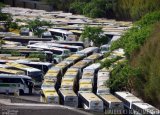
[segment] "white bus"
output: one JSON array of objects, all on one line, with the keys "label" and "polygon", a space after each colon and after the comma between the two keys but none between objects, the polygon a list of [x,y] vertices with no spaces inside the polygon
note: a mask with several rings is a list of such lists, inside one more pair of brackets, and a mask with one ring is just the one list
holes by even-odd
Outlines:
[{"label": "white bus", "polygon": [[28,45],[29,48],[38,48],[42,49],[46,51],[51,51],[53,54],[54,60],[55,58],[57,62],[63,61],[61,60],[69,56],[70,56],[71,53],[70,50],[62,48],[53,47],[48,45],[44,43],[34,43],[36,44]]},{"label": "white bus", "polygon": [[24,75],[20,75],[4,74],[0,74],[0,93],[14,93],[18,91],[20,94],[26,93],[25,94],[31,93],[30,94],[32,93],[33,85],[32,79],[28,76]]},{"label": "white bus", "polygon": [[75,78],[69,77],[71,78],[67,77],[63,77],[61,83],[61,89],[71,90],[76,91],[76,85]]},{"label": "white bus", "polygon": [[107,84],[99,86],[97,88],[97,92],[96,93],[97,95],[104,94],[110,94],[110,88],[105,85]]},{"label": "white bus", "polygon": [[60,86],[62,76],[60,70],[60,68],[55,67],[51,67],[53,68],[50,68],[47,72],[44,77],[44,81],[48,81],[49,82],[55,83],[55,89],[57,90]]},{"label": "white bus", "polygon": [[151,105],[147,103],[141,102],[137,102],[139,103],[133,103],[132,108],[132,109],[134,113],[134,114],[143,115],[145,114],[150,115],[160,115],[160,110],[159,110]]},{"label": "white bus", "polygon": [[83,108],[89,110],[101,112],[103,112],[104,106],[103,105],[103,101],[97,96],[93,93],[79,93],[80,104],[81,103],[82,103]]},{"label": "white bus", "polygon": [[110,45],[108,44],[104,44],[106,45],[102,45],[100,48],[100,53],[104,54],[108,52],[109,52]]},{"label": "white bus", "polygon": [[77,68],[69,68],[66,72],[64,76],[65,77],[69,77],[78,78],[79,76],[79,72]]},{"label": "white bus", "polygon": [[119,110],[122,109],[120,110],[124,109],[123,102],[113,95],[111,94],[102,94],[98,95],[100,98],[100,100],[101,98],[104,104],[104,108],[107,110],[108,109],[113,109],[117,110],[115,109]]},{"label": "white bus", "polygon": [[67,106],[73,107],[77,108],[78,106],[78,96],[73,92],[75,91],[69,90],[65,90],[60,88],[59,91],[60,100],[60,104]]},{"label": "white bus", "polygon": [[61,61],[61,62],[55,65],[55,67],[60,68],[61,73],[62,77],[70,66],[66,61]]},{"label": "white bus", "polygon": [[83,55],[88,56],[94,53],[98,53],[99,52],[99,48],[97,47],[89,47],[87,48],[86,48],[80,51],[76,52],[78,54],[85,54]]},{"label": "white bus", "polygon": [[72,68],[76,68],[79,69],[80,77],[80,79],[84,68],[88,66],[90,63],[91,65],[91,61],[89,60],[82,60],[78,62],[72,66]]},{"label": "white bus", "polygon": [[86,60],[91,60],[92,62],[93,63],[98,60],[99,60],[103,58],[103,55],[98,53],[95,53],[83,59]]},{"label": "white bus", "polygon": [[84,49],[83,48],[82,46],[75,46],[62,44],[54,43],[48,42],[47,44],[51,46],[60,48],[69,49],[71,52],[72,53],[74,54],[75,53]]},{"label": "white bus", "polygon": [[41,97],[40,98],[41,102],[48,103],[59,104],[59,97],[54,87],[54,85],[43,85],[43,87],[41,91]]},{"label": "white bus", "polygon": [[128,109],[132,109],[132,107],[133,103],[142,102],[143,102],[143,101],[135,96],[129,92],[125,91],[118,91],[120,92],[115,92],[115,94],[122,102],[123,100],[124,106]]},{"label": "white bus", "polygon": [[79,84],[79,89],[78,93],[83,92],[87,92],[91,93],[93,89],[93,87],[92,80],[90,79],[80,79]]},{"label": "white bus", "polygon": [[35,85],[40,85],[42,81],[43,77],[43,74],[41,70],[31,67],[21,64],[15,63],[6,63],[6,65],[10,67],[7,68],[17,70],[21,70],[25,72],[26,75],[31,77],[31,79],[32,77],[34,81],[35,79]]},{"label": "white bus", "polygon": [[54,41],[54,43],[64,44],[69,45],[76,46],[80,46],[84,48],[86,47],[84,43],[80,41]]},{"label": "white bus", "polygon": [[72,63],[72,65],[76,63],[84,58],[84,55],[74,54],[72,55],[67,58],[65,58],[65,61],[69,63]]},{"label": "white bus", "polygon": [[101,65],[100,63],[96,63],[92,64],[83,69],[84,73],[86,71],[91,71],[95,74],[97,74],[98,70],[100,69]]},{"label": "white bus", "polygon": [[66,40],[67,41],[75,41],[76,40],[76,36],[71,32],[66,30],[58,29],[48,29],[49,33],[50,31],[52,35],[54,40],[62,41]]},{"label": "white bus", "polygon": [[21,75],[25,75],[25,72],[20,70],[15,70],[11,69],[3,68],[0,67],[0,73],[3,74],[10,74]]},{"label": "white bus", "polygon": [[15,62],[22,64],[35,68],[40,69],[42,71],[43,71],[44,74],[51,68],[53,64],[51,63],[46,62],[42,62],[38,61],[40,62],[35,62],[27,60],[18,60]]}]

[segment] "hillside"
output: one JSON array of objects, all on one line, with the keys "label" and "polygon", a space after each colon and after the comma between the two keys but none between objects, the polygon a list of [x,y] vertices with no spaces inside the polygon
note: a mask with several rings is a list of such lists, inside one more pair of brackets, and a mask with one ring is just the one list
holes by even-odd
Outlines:
[{"label": "hillside", "polygon": [[[160,31],[159,33],[160,27],[160,11],[155,11],[157,12],[150,13],[144,16],[142,19],[135,23],[133,27],[124,35],[117,41],[112,44],[111,49],[112,50],[119,48],[123,48],[125,51],[127,58],[128,61],[122,64],[118,64],[115,68],[111,75],[111,78],[109,84],[110,88],[114,91],[121,90],[128,90],[135,94],[141,98],[146,102],[150,103],[156,107],[160,107],[160,83],[159,85],[160,79],[160,68],[159,64],[160,60],[159,61],[160,53]],[[117,81],[117,77],[118,79],[120,81]]]},{"label": "hillside", "polygon": [[154,29],[152,33],[148,39],[144,44],[143,47],[142,45],[139,52],[137,52],[136,56],[134,56],[131,62],[134,67],[140,67],[142,72],[142,75],[136,78],[134,82],[135,89],[138,94],[147,102],[151,103],[158,107],[160,107],[160,68],[159,63],[160,65],[160,58],[159,60],[160,54],[160,31],[159,33],[160,27],[160,23],[156,23],[154,26]]}]

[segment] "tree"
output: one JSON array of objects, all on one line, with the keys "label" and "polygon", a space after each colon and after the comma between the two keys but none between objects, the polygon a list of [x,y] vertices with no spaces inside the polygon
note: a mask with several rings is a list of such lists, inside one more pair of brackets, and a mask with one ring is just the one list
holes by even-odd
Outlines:
[{"label": "tree", "polygon": [[98,47],[106,43],[108,43],[109,39],[106,35],[104,35],[101,27],[92,27],[86,26],[82,34],[82,39],[85,40],[87,38],[91,43],[91,40],[94,44],[94,45]]},{"label": "tree", "polygon": [[36,20],[29,20],[27,21],[28,25],[27,27],[28,27],[32,30],[35,35],[40,36],[45,30],[46,29],[41,29],[42,26],[46,26],[50,27],[54,24],[50,23],[52,22],[42,21],[38,18],[34,19]]},{"label": "tree", "polygon": [[0,12],[1,14],[1,10],[5,5],[4,4],[0,2]]},{"label": "tree", "polygon": [[73,2],[70,6],[70,11],[77,14],[83,14],[83,10],[85,6],[86,3],[84,2]]}]

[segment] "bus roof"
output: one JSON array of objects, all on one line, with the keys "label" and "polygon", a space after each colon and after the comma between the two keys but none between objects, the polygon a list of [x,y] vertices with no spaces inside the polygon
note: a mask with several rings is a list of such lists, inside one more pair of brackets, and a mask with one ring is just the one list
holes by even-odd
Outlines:
[{"label": "bus roof", "polygon": [[67,34],[74,34],[70,31],[59,29],[48,29],[48,31],[60,33]]},{"label": "bus roof", "polygon": [[51,49],[56,50],[62,51],[66,50],[70,51],[70,50],[63,48],[59,48],[51,46],[45,43],[37,43],[33,44],[27,46],[30,47],[39,48],[53,50]]},{"label": "bus roof", "polygon": [[4,68],[0,68],[0,73],[3,72],[9,73],[12,74],[24,74],[24,72],[19,70],[15,70]]},{"label": "bus roof", "polygon": [[91,70],[95,69],[100,68],[101,64],[99,63],[95,63],[93,64],[92,64],[88,66],[85,68],[83,69],[85,70],[89,70],[87,69]]},{"label": "bus roof", "polygon": [[97,53],[95,53],[85,58],[86,59],[96,59],[104,55]]},{"label": "bus roof", "polygon": [[62,89],[60,87],[59,91],[64,95],[62,96],[78,96],[73,92],[75,91]]},{"label": "bus roof", "polygon": [[133,105],[134,105],[144,110],[145,110],[150,113],[156,114],[160,114],[160,110],[159,110],[153,106],[147,103],[141,102],[136,102],[138,103],[133,103]]},{"label": "bus roof", "polygon": [[82,50],[77,52],[78,54],[81,53],[83,54],[86,53],[90,52],[94,50],[98,49],[98,47],[90,47],[86,48]]},{"label": "bus roof", "polygon": [[0,74],[0,78],[22,78],[31,79],[31,77],[24,75],[20,75],[8,74]]},{"label": "bus roof", "polygon": [[46,43],[54,47],[61,47],[59,46],[66,48],[64,47],[69,48],[81,48],[83,46],[78,46],[68,45],[55,43],[54,42],[52,43]]},{"label": "bus roof", "polygon": [[16,62],[24,64],[32,64],[41,65],[45,65],[49,67],[50,67],[54,64],[47,62],[35,62],[28,60],[16,60]]},{"label": "bus roof", "polygon": [[116,97],[111,94],[100,94],[100,97],[106,101],[109,102],[123,102],[120,100]]},{"label": "bus roof", "polygon": [[41,72],[41,70],[28,66],[22,64],[16,63],[7,63],[5,64],[11,67],[14,67],[22,70],[33,71],[37,71]]},{"label": "bus roof", "polygon": [[89,101],[103,101],[99,98],[97,97],[99,96],[97,96],[93,93],[79,93]]}]

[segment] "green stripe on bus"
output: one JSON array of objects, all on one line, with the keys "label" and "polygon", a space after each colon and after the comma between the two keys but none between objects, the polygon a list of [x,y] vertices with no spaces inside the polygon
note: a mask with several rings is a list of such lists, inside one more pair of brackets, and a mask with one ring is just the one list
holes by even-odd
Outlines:
[{"label": "green stripe on bus", "polygon": [[0,84],[0,87],[16,87],[16,84]]}]

